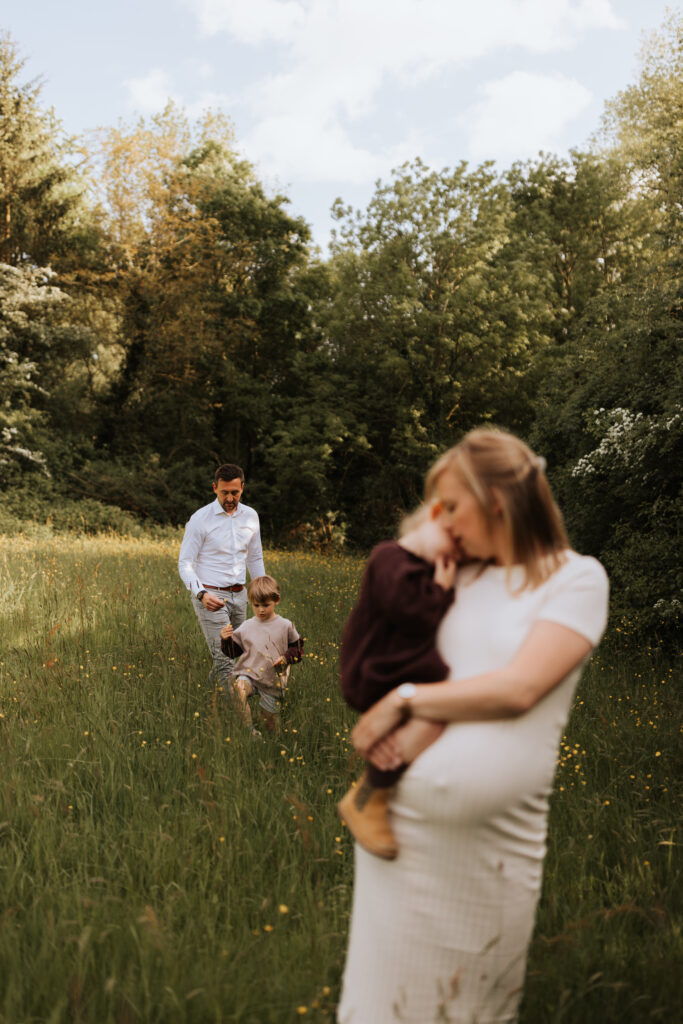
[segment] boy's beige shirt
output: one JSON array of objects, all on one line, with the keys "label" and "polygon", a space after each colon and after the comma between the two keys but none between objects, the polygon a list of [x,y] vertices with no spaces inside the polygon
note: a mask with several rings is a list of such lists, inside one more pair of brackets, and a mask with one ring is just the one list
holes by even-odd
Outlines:
[{"label": "boy's beige shirt", "polygon": [[300,638],[293,622],[276,614],[270,621],[262,622],[255,617],[248,619],[232,633],[232,639],[243,649],[243,653],[236,662],[234,668],[235,675],[245,676],[258,685],[259,689],[277,696],[286,686],[289,673],[289,665],[282,666],[279,674],[272,664],[285,654],[290,644],[296,643]]}]

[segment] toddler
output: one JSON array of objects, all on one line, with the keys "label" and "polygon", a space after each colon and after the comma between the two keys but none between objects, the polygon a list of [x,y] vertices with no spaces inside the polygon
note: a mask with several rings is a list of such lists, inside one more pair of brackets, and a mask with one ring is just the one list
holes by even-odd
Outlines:
[{"label": "toddler", "polygon": [[236,629],[229,623],[221,629],[221,647],[226,657],[239,659],[235,665],[232,686],[232,692],[243,720],[256,740],[262,735],[253,725],[248,698],[257,693],[267,729],[274,733],[277,729],[291,664],[301,660],[304,643],[292,622],[275,613],[281,597],[278,583],[272,576],[264,575],[251,580],[247,588],[247,596],[252,605],[254,614]]},{"label": "toddler", "polygon": [[[358,600],[345,625],[340,653],[341,690],[346,700],[354,709],[363,712],[399,684],[438,682],[448,678],[448,671],[435,646],[436,630],[454,599],[456,552],[453,541],[440,522],[438,505],[421,507],[403,523],[399,541],[383,541],[372,550],[365,568]],[[388,798],[390,790],[406,766],[394,771],[382,771],[370,764],[359,782],[347,792],[338,805],[338,811],[357,841],[369,851],[387,860],[397,856],[398,847],[389,823]],[[410,728],[434,740],[434,725],[414,719]]]}]

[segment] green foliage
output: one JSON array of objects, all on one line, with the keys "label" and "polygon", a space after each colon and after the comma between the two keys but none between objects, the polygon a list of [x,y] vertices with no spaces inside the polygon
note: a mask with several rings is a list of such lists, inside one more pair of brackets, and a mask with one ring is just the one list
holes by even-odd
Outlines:
[{"label": "green foliage", "polygon": [[85,178],[77,166],[78,154],[74,142],[63,137],[61,129],[52,112],[42,110],[39,104],[40,82],[20,84],[18,80],[24,65],[9,34],[4,32],[0,39],[0,261],[13,265],[29,263],[45,266],[61,258],[69,262],[69,250],[78,238],[82,252],[92,230],[88,221],[85,200]]},{"label": "green foliage", "polygon": [[489,165],[470,171],[464,163],[452,171],[432,172],[418,160],[397,170],[389,184],[379,184],[364,216],[338,204],[335,211],[340,224],[330,263],[332,298],[317,307],[335,388],[325,401],[343,427],[336,434],[331,504],[348,519],[350,538],[364,546],[393,530],[403,510],[419,501],[424,471],[437,454],[475,422],[506,419],[517,428],[531,420],[531,403],[524,376],[539,338],[527,325],[524,296],[516,292],[514,275],[502,273],[503,252],[508,241],[511,212],[508,192]]},{"label": "green foliage", "polygon": [[514,211],[509,240],[504,253],[504,265],[514,268],[524,294],[527,315],[537,331],[543,331],[543,340],[555,342],[546,356],[539,360],[539,371],[552,370],[552,362],[557,356],[556,348],[572,337],[574,325],[597,295],[616,290],[639,258],[639,240],[647,223],[647,213],[633,193],[631,176],[623,161],[614,155],[582,153],[574,150],[566,160],[550,157],[514,166],[506,177]]},{"label": "green foliage", "polygon": [[607,126],[616,145],[607,159],[607,167],[619,161],[629,177],[638,215],[628,221],[632,229],[630,248],[612,256],[612,279],[586,302],[572,324],[560,358],[553,361],[540,393],[533,441],[548,457],[572,539],[579,549],[601,556],[612,575],[616,606],[624,617],[635,618],[643,632],[664,630],[675,635],[681,588],[679,524],[683,513],[683,487],[680,468],[683,454],[683,373],[680,206],[683,189],[682,164],[671,151],[670,140],[683,97],[680,73],[682,20],[680,16],[668,20],[668,41],[656,34],[645,53],[640,82],[621,96],[608,111]]},{"label": "green foliage", "polygon": [[612,574],[616,607],[651,631],[675,620],[679,588],[678,535],[683,377],[681,330],[683,34],[680,12],[673,12],[645,46],[639,79],[607,105],[602,133],[592,152],[542,156],[500,175],[491,164],[433,171],[418,160],[397,169],[361,212],[335,203],[338,227],[327,263],[310,258],[308,226],[288,211],[284,195],[268,196],[252,167],[237,154],[233,128],[224,117],[208,115],[195,124],[172,104],[152,119],[103,131],[89,161],[39,106],[40,84],[19,82],[23,65],[9,36],[0,38],[0,418],[0,483],[37,491],[46,472],[58,497],[106,503],[146,522],[179,524],[208,499],[215,466],[229,459],[245,466],[248,500],[260,511],[265,537],[279,542],[364,547],[393,532],[402,514],[420,500],[425,470],[438,454],[474,425],[491,421],[521,434],[546,456],[575,546],[602,558]]},{"label": "green foliage", "polygon": [[68,496],[64,482],[48,480],[44,477],[35,477],[30,481],[6,489],[0,497],[0,533],[7,535],[25,534],[50,536],[53,532],[71,532],[85,534],[112,532],[123,536],[148,537],[162,533],[160,528],[141,523],[140,519],[118,507],[90,498],[74,498]]},{"label": "green foliage", "polygon": [[62,476],[92,449],[87,439],[93,425],[92,419],[103,375],[98,362],[100,352],[106,359],[106,351],[98,345],[99,325],[88,322],[88,306],[57,285],[58,277],[48,268],[0,264],[0,483],[14,485],[25,476]]},{"label": "green foliage", "polygon": [[681,124],[683,120],[683,13],[678,9],[670,9],[660,29],[654,32],[644,41],[640,58],[640,73],[637,81],[606,104],[601,137],[605,145],[615,148],[635,173],[639,190],[655,199],[654,206],[666,220],[670,231],[680,239],[681,226],[680,209],[681,183],[683,176],[683,156],[680,143]]},{"label": "green foliage", "polygon": [[27,465],[46,472],[46,459],[36,444],[43,418],[41,412],[51,382],[50,362],[59,346],[60,328],[55,309],[66,298],[52,283],[53,275],[47,269],[14,268],[6,264],[0,264],[0,482],[6,485]]},{"label": "green foliage", "polygon": [[[131,226],[125,243],[119,232],[118,245],[127,260],[118,277],[125,355],[110,394],[98,443],[116,461],[116,477],[128,465],[132,498],[124,506],[164,520],[176,519],[200,500],[217,464],[229,459],[241,463],[249,476],[261,441],[281,418],[292,382],[294,359],[308,328],[306,293],[296,282],[306,260],[307,226],[284,211],[284,197],[267,198],[250,165],[237,157],[229,139],[209,136],[216,127],[211,121],[203,126],[203,135],[189,152],[181,148],[192,134],[172,110],[163,118],[110,140],[112,160],[125,144],[135,154],[138,139],[148,148],[141,208],[149,213],[146,219],[124,209]],[[150,501],[145,479],[153,470],[173,481],[174,501]],[[103,489],[107,500],[118,501],[122,488],[112,487],[99,462],[92,464],[88,486]],[[114,176],[110,186],[116,197],[119,178]],[[183,494],[176,490],[179,479],[183,479]]]}]

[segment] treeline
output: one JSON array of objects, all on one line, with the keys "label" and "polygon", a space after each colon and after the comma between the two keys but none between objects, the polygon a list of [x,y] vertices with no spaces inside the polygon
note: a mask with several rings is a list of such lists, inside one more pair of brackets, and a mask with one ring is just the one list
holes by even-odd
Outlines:
[{"label": "treeline", "polygon": [[8,36],[0,37],[0,474],[4,507],[17,514],[44,516],[77,499],[89,509],[121,509],[152,523],[181,523],[206,499],[215,465],[226,460],[241,462],[268,541],[365,547],[392,532],[401,513],[419,500],[424,472],[436,455],[476,424],[492,422],[522,434],[545,458],[575,546],[603,559],[613,579],[616,615],[662,633],[673,630],[679,612],[682,406],[681,365],[681,218],[683,194],[683,16],[675,12],[644,47],[638,81],[607,105],[599,138],[565,160],[547,154],[502,172],[492,164],[432,170],[416,159],[379,184],[365,212],[335,203],[336,230],[327,260],[313,249],[308,225],[289,210],[286,196],[267,194],[251,165],[238,156],[230,123],[212,114],[193,124],[172,104],[157,118],[103,130],[81,141],[66,139],[53,113],[40,107],[40,84],[23,82],[17,44]]}]

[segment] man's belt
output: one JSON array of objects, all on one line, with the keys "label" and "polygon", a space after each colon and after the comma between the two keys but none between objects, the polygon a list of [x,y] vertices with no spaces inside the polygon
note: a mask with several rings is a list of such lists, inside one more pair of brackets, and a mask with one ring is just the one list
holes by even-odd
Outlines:
[{"label": "man's belt", "polygon": [[202,583],[202,587],[208,590],[237,593],[237,592],[241,592],[244,588],[244,584],[236,584],[223,587],[210,584],[206,584]]}]

